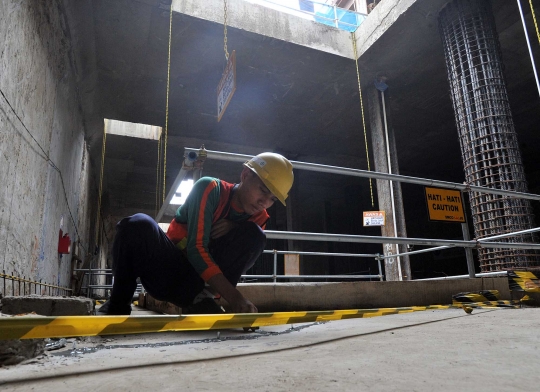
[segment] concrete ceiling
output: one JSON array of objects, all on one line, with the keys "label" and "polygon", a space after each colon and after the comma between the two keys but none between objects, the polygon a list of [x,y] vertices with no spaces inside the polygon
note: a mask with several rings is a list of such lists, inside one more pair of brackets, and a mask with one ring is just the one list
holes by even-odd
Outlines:
[{"label": "concrete ceiling", "polygon": [[[355,64],[352,59],[294,44],[232,27],[228,29],[228,51],[236,50],[238,88],[221,122],[216,119],[216,87],[225,65],[223,49],[223,25],[179,13],[173,13],[171,54],[167,183],[171,184],[180,167],[184,147],[198,147],[202,144],[212,150],[251,154],[267,150],[276,151],[296,160],[367,169]],[[165,114],[170,0],[88,0],[77,7],[67,4],[76,63],[79,71],[81,102],[88,128],[88,139],[95,165],[99,164],[103,118],[164,126]],[[437,21],[438,12],[446,1],[418,0],[359,57],[363,88],[370,88],[375,76],[387,76],[389,112],[396,132],[399,163],[403,174],[461,182],[464,178]],[[539,100],[516,3],[505,0],[492,0],[505,66],[511,105],[532,192],[540,190],[540,166],[534,146],[538,146]],[[157,142],[119,136],[108,136],[104,191],[110,215],[119,216],[141,211],[153,214],[155,205]],[[304,200],[315,193],[330,198],[342,178],[322,176],[329,186],[320,187],[320,177],[306,174],[302,181]],[[237,179],[238,165],[209,161],[204,173],[233,181]],[[536,55],[540,58],[529,9],[530,35]],[[367,190],[367,180],[351,180],[347,183]]]}]

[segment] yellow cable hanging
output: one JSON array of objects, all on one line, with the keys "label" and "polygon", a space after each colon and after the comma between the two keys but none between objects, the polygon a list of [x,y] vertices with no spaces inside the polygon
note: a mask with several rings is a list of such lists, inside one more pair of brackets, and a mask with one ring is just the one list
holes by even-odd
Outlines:
[{"label": "yellow cable hanging", "polygon": [[103,182],[104,164],[105,159],[106,141],[106,127],[104,126],[102,142],[101,166],[100,173],[100,178],[98,196],[98,205],[97,209],[95,237],[95,242],[96,246],[99,246],[100,242],[99,232],[100,224],[101,203],[102,199]]},{"label": "yellow cable hanging", "polygon": [[537,35],[537,39],[538,39],[540,45],[540,34],[536,18],[532,2],[532,0],[529,0],[529,2],[533,19]]},{"label": "yellow cable hanging", "polygon": [[224,50],[226,59],[228,62],[229,56],[227,45],[227,0],[224,0]]},{"label": "yellow cable hanging", "polygon": [[167,83],[166,105],[166,109],[165,132],[164,136],[163,171],[163,183],[162,204],[165,200],[166,182],[166,176],[167,154],[168,126],[169,108],[170,77],[171,52],[172,32],[172,23],[173,13],[172,2],[171,4],[170,15],[169,32],[168,55]]},{"label": "yellow cable hanging", "polygon": [[[363,102],[362,98],[362,94],[358,61],[356,41],[355,32],[352,32],[353,49],[356,67],[359,95],[361,109],[364,138],[365,144],[367,165],[368,171],[371,171],[370,166],[369,152],[368,145],[366,127],[365,122]],[[372,207],[374,207],[374,200],[373,193],[372,180],[370,177],[369,182],[370,188],[370,192]]]}]

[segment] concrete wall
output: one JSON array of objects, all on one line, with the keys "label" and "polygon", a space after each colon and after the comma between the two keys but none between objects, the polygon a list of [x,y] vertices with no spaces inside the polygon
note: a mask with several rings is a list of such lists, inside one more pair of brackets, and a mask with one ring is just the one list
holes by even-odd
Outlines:
[{"label": "concrete wall", "polygon": [[[0,4],[0,89],[5,98],[0,95],[0,270],[57,285],[70,286],[70,255],[59,258],[57,250],[60,225],[73,239],[77,238],[76,227],[82,237],[83,250],[88,248],[90,230],[87,201],[93,186],[84,137],[84,123],[81,113],[71,56],[69,33],[61,1],[4,0]],[[10,292],[10,285],[5,292]]]}]

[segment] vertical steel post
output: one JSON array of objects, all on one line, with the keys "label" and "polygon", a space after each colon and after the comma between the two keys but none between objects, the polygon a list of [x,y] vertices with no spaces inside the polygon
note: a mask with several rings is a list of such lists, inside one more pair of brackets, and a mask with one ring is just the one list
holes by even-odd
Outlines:
[{"label": "vertical steel post", "polygon": [[278,250],[274,249],[273,260],[273,280],[275,284],[277,280],[277,251]]},{"label": "vertical steel post", "polygon": [[[472,250],[471,248],[466,248],[463,250],[465,250],[467,265],[469,276],[470,278],[474,278],[476,277],[474,264],[474,260]],[[470,237],[469,228],[467,223],[462,223],[461,226],[462,228],[463,238],[465,241],[469,241]]]}]

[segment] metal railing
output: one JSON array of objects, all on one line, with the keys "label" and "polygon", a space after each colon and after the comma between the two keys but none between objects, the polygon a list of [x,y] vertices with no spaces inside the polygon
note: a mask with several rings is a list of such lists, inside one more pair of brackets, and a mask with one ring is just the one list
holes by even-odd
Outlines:
[{"label": "metal railing", "polygon": [[[264,250],[262,254],[273,254],[273,273],[257,275],[253,274],[243,274],[240,279],[272,279],[274,283],[279,279],[378,279],[382,281],[384,277],[380,261],[380,255],[376,254],[335,253],[325,252],[315,252]],[[340,275],[277,275],[278,263],[277,255],[282,255],[295,254],[299,255],[343,257],[353,257],[374,258],[378,261],[379,274],[357,275],[350,274]],[[74,269],[74,272],[83,272],[83,280],[86,276],[91,283],[93,276],[112,276],[112,269],[90,269],[92,268],[82,269]],[[87,297],[91,297],[93,290],[101,289],[112,290],[112,284],[94,284],[88,283],[80,288],[85,292]],[[138,283],[136,293],[143,290],[143,286]]]},{"label": "metal railing", "polygon": [[[471,240],[467,237],[468,231],[463,230],[464,240],[425,239],[417,238],[370,236],[291,232],[279,231],[265,231],[268,239],[279,239],[338,242],[394,244],[437,246],[432,248],[397,254],[378,256],[377,260],[391,259],[408,254],[413,254],[429,252],[454,247],[461,247],[467,249],[477,248],[498,249],[506,248],[517,249],[535,249],[540,250],[540,245],[531,243],[501,242],[491,242],[497,239],[527,234],[540,230],[540,228],[526,230],[480,239]],[[294,168],[304,170],[326,173],[387,180],[396,182],[439,187],[458,190],[465,192],[479,192],[516,198],[540,201],[540,195],[528,193],[496,189],[479,186],[386,173],[296,161],[291,161]],[[214,159],[242,163],[252,158],[250,155],[204,150],[205,159]],[[469,277],[476,277],[472,260],[468,260]],[[185,154],[198,155],[201,149],[185,148]],[[163,205],[162,211],[168,206]]]},{"label": "metal railing", "polygon": [[343,30],[353,32],[357,29],[368,15],[361,13],[345,9],[319,1],[305,0],[298,1],[298,8],[292,7],[290,3],[287,4],[278,0],[246,0],[252,3],[254,3],[306,19],[307,19]]},{"label": "metal railing", "polygon": [[11,296],[21,296],[34,294],[56,296],[71,295],[72,289],[70,288],[54,285],[42,282],[42,280],[36,281],[32,280],[20,275],[16,276],[14,272],[10,275],[4,270],[0,274],[3,284],[3,288],[2,292],[4,296],[9,295],[7,287],[7,281],[11,281]]},{"label": "metal railing", "polygon": [[[382,273],[381,260],[378,254],[367,254],[345,253],[314,252],[298,251],[288,251],[268,250],[264,250],[263,254],[273,254],[273,275],[257,274],[245,274],[240,277],[244,279],[272,279],[274,283],[279,279],[378,279],[382,281],[384,276]],[[277,275],[277,254],[288,255],[324,256],[339,257],[348,257],[375,258],[378,262],[379,274],[375,275],[371,274],[365,275],[356,275],[352,274],[338,275],[331,275],[327,274],[323,275]]]}]

